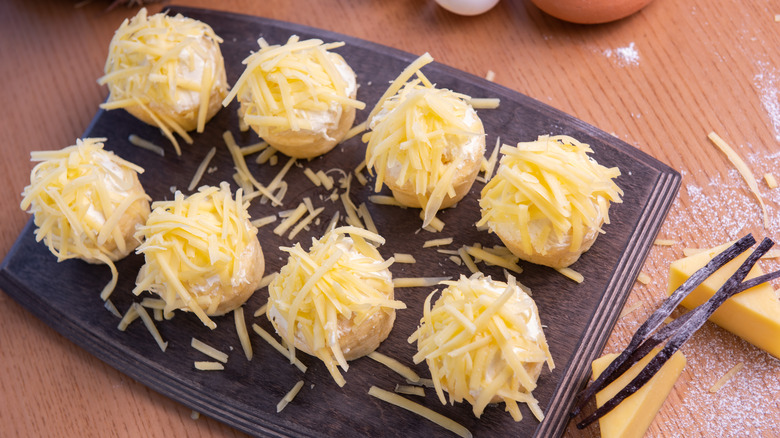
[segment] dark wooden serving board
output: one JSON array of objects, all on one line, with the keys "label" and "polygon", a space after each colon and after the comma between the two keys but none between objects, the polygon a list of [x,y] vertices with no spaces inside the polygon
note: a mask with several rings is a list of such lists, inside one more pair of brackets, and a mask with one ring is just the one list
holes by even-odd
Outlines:
[{"label": "dark wooden serving board", "polygon": [[[43,244],[35,243],[31,220],[0,267],[0,287],[42,320],[91,353],[140,382],[200,412],[254,435],[307,436],[446,436],[450,433],[411,413],[368,396],[367,391],[372,384],[392,391],[401,377],[367,357],[352,362],[346,375],[347,385],[339,389],[323,365],[310,356],[298,354],[309,369],[304,375],[261,339],[251,333],[255,357],[250,363],[243,356],[231,315],[215,319],[219,327],[211,332],[192,315],[180,312],[172,320],[156,323],[169,348],[163,353],[140,322],[133,323],[124,333],[116,330],[118,319],[105,310],[98,294],[110,277],[109,268],[72,260],[59,263]],[[422,70],[439,86],[477,97],[500,97],[500,109],[478,111],[486,127],[488,150],[499,136],[504,143],[534,140],[539,134],[567,134],[591,145],[600,164],[621,168],[617,183],[625,192],[623,204],[613,204],[605,235],[572,267],[586,276],[583,284],[577,284],[550,269],[525,263],[520,281],[532,288],[557,368],[543,371],[535,393],[547,417],[541,424],[523,407],[524,420],[516,424],[501,406],[489,407],[480,420],[473,417],[469,404],[441,405],[431,389],[425,398],[411,398],[463,424],[477,436],[557,436],[563,432],[574,394],[588,378],[590,361],[600,352],[680,185],[680,175],[665,165],[607,133],[519,93],[435,62]],[[204,176],[202,183],[214,185],[232,178],[233,164],[221,137],[224,131],[232,130],[241,146],[258,141],[254,134],[239,132],[235,101],[212,120],[178,158],[159,130],[141,123],[123,111],[98,112],[84,137],[107,137],[107,148],[145,168],[141,181],[154,200],[172,199],[172,186],[185,190],[199,162],[213,145],[218,149],[212,164],[219,170]],[[356,71],[360,85],[357,97],[367,103],[367,109],[358,112],[357,122],[362,122],[387,85],[416,55],[330,32],[262,18],[205,10],[174,7],[170,10],[207,22],[224,40],[222,46],[229,82],[233,84],[243,70],[242,59],[257,48],[256,39],[262,35],[271,44],[284,43],[291,34],[347,43],[338,51]],[[455,237],[451,249],[478,242],[488,247],[500,243],[496,236],[476,230],[480,182],[457,207],[438,214],[446,224],[442,234],[420,231],[419,210],[374,205],[366,201],[373,189],[355,183],[351,194],[356,203],[365,202],[387,244],[379,249],[387,258],[396,252],[413,254],[419,263],[393,265],[393,276],[453,276],[470,273],[432,248],[422,249],[423,241],[440,237]],[[343,169],[349,172],[364,158],[365,146],[355,137],[324,156],[293,167],[286,179],[291,186],[283,208],[293,208],[306,196],[326,208],[322,223],[294,239],[307,247],[311,238],[321,236],[330,217],[342,204],[319,199],[328,192],[313,185],[302,173],[303,166],[316,170]],[[416,348],[405,341],[418,325],[424,298],[433,288],[397,289],[396,294],[409,308],[398,312],[394,330],[378,350],[409,365]],[[116,264],[121,275],[112,299],[122,313],[137,299],[130,292],[143,257],[132,255]],[[193,336],[231,354],[223,372],[195,371],[193,361],[208,359],[189,346]],[[267,273],[278,271],[287,258],[278,248],[294,243],[273,234],[271,225],[258,231],[267,262]],[[271,332],[269,321],[251,314],[267,300],[267,291],[260,290],[248,301],[245,312],[248,324],[257,323]],[[133,133],[166,147],[165,159],[129,144],[127,139]],[[277,166],[257,166],[249,156],[251,172],[263,183],[269,183],[287,159],[281,155]],[[276,403],[300,378],[306,382],[296,399],[281,414],[276,414]],[[274,214],[277,210],[254,201],[249,211],[253,218]],[[485,268],[485,273],[503,279],[500,269]],[[425,377],[429,375],[423,363],[412,368]]]}]

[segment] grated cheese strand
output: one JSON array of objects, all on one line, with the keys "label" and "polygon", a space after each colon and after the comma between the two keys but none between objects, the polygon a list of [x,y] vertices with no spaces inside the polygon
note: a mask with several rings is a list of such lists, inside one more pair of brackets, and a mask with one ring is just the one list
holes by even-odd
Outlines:
[{"label": "grated cheese strand", "polygon": [[128,141],[135,146],[137,146],[155,153],[160,156],[164,158],[164,149],[160,146],[138,136],[134,134],[130,134],[128,137]]},{"label": "grated cheese strand", "polygon": [[762,211],[764,228],[769,228],[769,219],[767,210],[758,188],[757,182],[753,174],[747,165],[737,153],[719,136],[715,132],[711,132],[707,135],[711,142],[721,150],[740,173],[758,202]]},{"label": "grated cheese strand", "polygon": [[420,386],[410,385],[401,385],[397,384],[394,391],[399,394],[412,395],[420,396],[421,397],[425,397],[425,392],[424,387]]},{"label": "grated cheese strand", "polygon": [[304,381],[300,379],[293,387],[280,401],[277,405],[277,413],[281,412],[288,404],[292,402],[295,397],[304,385]]},{"label": "grated cheese strand", "polygon": [[187,190],[192,192],[200,182],[208,166],[216,153],[216,148],[212,147],[205,157],[196,170],[190,183]]},{"label": "grated cheese strand", "polygon": [[450,279],[450,277],[409,277],[407,278],[394,278],[393,283],[394,287],[398,288],[419,287],[427,287],[436,285],[442,282]]},{"label": "grated cheese strand", "polygon": [[228,359],[228,355],[205,343],[193,337],[191,341],[191,347],[200,352],[218,361],[223,363],[227,363]]},{"label": "grated cheese strand", "polygon": [[221,362],[205,361],[195,361],[194,364],[195,369],[203,371],[219,371],[224,370],[224,366]]},{"label": "grated cheese strand", "polygon": [[300,371],[304,373],[307,371],[307,367],[290,352],[290,350],[286,348],[280,343],[273,338],[272,335],[263,329],[257,324],[253,324],[252,329],[266,341],[270,345],[284,356],[287,358],[293,357],[292,364],[296,366]]},{"label": "grated cheese strand", "polygon": [[473,436],[470,431],[455,421],[440,414],[430,409],[398,395],[392,392],[384,390],[372,385],[368,392],[368,394],[386,402],[407,410],[429,420],[438,425],[456,434],[461,437],[470,438]]},{"label": "grated cheese strand", "polygon": [[723,375],[713,386],[709,388],[709,393],[716,393],[724,386],[744,367],[744,363],[740,362]]},{"label": "grated cheese strand", "polygon": [[408,380],[412,382],[420,382],[420,377],[414,370],[395,359],[375,351],[367,355],[368,357],[384,365]]},{"label": "grated cheese strand", "polygon": [[144,307],[137,303],[132,304],[136,309],[136,311],[142,320],[145,326],[163,352],[167,349],[168,342],[163,340],[151,317],[148,313]]},{"label": "grated cheese strand", "polygon": [[234,320],[237,333],[241,346],[248,361],[251,361],[253,357],[253,351],[245,320],[243,306],[234,309]]}]

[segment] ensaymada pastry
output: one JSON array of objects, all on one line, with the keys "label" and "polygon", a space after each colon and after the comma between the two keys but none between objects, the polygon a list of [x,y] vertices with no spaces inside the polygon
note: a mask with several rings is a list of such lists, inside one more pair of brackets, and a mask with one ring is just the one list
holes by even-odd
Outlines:
[{"label": "ensaymada pastry", "polygon": [[427,362],[436,392],[442,404],[446,404],[444,392],[448,392],[450,403],[467,401],[472,405],[475,416],[480,417],[488,403],[503,402],[515,421],[523,419],[517,403],[525,403],[540,422],[544,416],[532,393],[545,362],[551,371],[554,367],[535,303],[511,275],[508,283],[496,281],[477,273],[468,278],[462,276],[456,281],[444,281],[446,287],[432,307],[431,302],[436,290],[428,296],[425,302],[420,326],[409,339],[410,343],[416,341],[418,352],[414,357],[414,363]]},{"label": "ensaymada pastry", "polygon": [[269,45],[262,37],[258,41],[260,50],[246,58],[243,62],[247,67],[223,102],[225,106],[235,97],[240,102],[239,116],[243,124],[251,128],[270,145],[288,156],[299,158],[312,158],[328,152],[344,138],[354,122],[356,109],[364,109],[365,103],[356,100],[357,84],[355,73],[341,55],[328,50],[343,46],[343,42],[325,44],[320,39],[301,40],[293,34],[285,45]]},{"label": "ensaymada pastry", "polygon": [[105,300],[117,284],[117,271],[113,262],[123,258],[136,248],[140,242],[134,238],[136,226],[145,222],[150,212],[150,199],[138,179],[138,174],[144,172],[142,168],[117,156],[112,152],[104,150],[104,138],[87,138],[77,140],[76,145],[53,151],[35,151],[31,153],[31,160],[39,162],[31,172],[30,183],[22,193],[21,207],[34,215],[36,241],[43,241],[59,261],[76,258],[92,263],[105,263],[111,268],[112,278],[100,296]]},{"label": "ensaymada pastry", "polygon": [[138,229],[137,237],[144,240],[136,252],[144,255],[145,263],[140,269],[133,292],[138,295],[145,290],[157,294],[165,301],[164,311],[167,316],[176,309],[194,312],[207,327],[217,327],[210,317],[224,314],[241,306],[256,290],[263,276],[265,264],[262,249],[257,237],[257,228],[251,224],[247,211],[248,203],[243,202],[241,189],[237,190],[234,200],[228,183],[224,182],[218,187],[202,186],[197,193],[185,198],[178,190],[173,201],[155,202],[146,224]]},{"label": "ensaymada pastry", "polygon": [[503,145],[500,150],[503,155],[495,175],[482,190],[480,204],[482,217],[477,226],[487,225],[515,255],[527,261],[560,269],[573,264],[593,243],[602,229],[602,224],[609,223],[609,209],[612,202],[621,202],[622,191],[612,180],[620,175],[620,169],[601,166],[587,154],[592,152],[591,147],[568,136],[544,136],[539,137],[537,141],[518,143],[516,147]]},{"label": "ensaymada pastry", "polygon": [[289,254],[288,262],[270,284],[267,315],[277,332],[286,342],[292,359],[297,348],[322,360],[337,383],[342,387],[346,382],[337,367],[348,370],[348,361],[368,354],[375,350],[391,331],[395,317],[395,311],[406,307],[402,302],[395,300],[392,278],[389,268],[394,259],[384,260],[373,244],[383,244],[384,240],[381,236],[357,227],[347,226],[333,229],[318,240],[312,239],[312,245],[308,253],[298,243],[292,248],[280,248]]},{"label": "ensaymada pastry", "polygon": [[[387,185],[398,202],[409,207],[421,207],[424,212],[424,225],[429,224],[439,209],[450,207],[459,201],[468,193],[479,171],[485,149],[485,134],[483,124],[469,101],[470,97],[450,90],[437,88],[418,70],[433,59],[427,53],[412,63],[391,85],[369,116],[368,121],[369,132],[362,139],[367,142],[366,155],[366,167],[376,174],[375,191],[380,191],[383,183]],[[406,82],[415,74],[417,79]]]},{"label": "ensaymada pastry", "polygon": [[122,108],[145,123],[159,127],[175,147],[177,154],[181,153],[174,132],[192,144],[188,131],[203,132],[205,124],[221,109],[221,102],[227,93],[227,85],[224,62],[219,45],[222,41],[207,24],[181,15],[171,16],[161,13],[147,16],[146,8],[142,8],[134,18],[124,21],[117,30],[110,44],[104,71],[105,75],[99,79],[98,83],[107,85],[110,93],[108,99],[101,107],[108,110]]}]

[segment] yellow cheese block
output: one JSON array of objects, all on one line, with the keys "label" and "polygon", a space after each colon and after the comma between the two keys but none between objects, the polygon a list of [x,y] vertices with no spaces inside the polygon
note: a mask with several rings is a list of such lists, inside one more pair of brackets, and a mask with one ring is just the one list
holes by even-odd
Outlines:
[{"label": "yellow cheese block", "polygon": [[[636,392],[624,400],[611,411],[599,419],[602,438],[616,438],[643,437],[653,420],[681,373],[686,363],[686,357],[678,350],[664,365],[655,376]],[[632,380],[633,380],[659,350],[658,347],[616,380],[596,394],[596,400],[599,407],[606,403]],[[618,355],[614,354],[607,354],[595,360],[592,364],[594,379],[598,377]]]},{"label": "yellow cheese block", "polygon": [[[780,358],[780,303],[771,285],[764,283],[736,295],[724,302],[708,319],[713,322],[776,357]],[[685,298],[680,304],[691,310],[709,299],[739,267],[749,255],[750,251],[746,251],[717,271]],[[669,295],[694,273],[718,254],[730,246],[730,243],[673,262],[670,268]],[[748,274],[747,279],[754,278],[763,274],[762,269],[756,264]]]}]

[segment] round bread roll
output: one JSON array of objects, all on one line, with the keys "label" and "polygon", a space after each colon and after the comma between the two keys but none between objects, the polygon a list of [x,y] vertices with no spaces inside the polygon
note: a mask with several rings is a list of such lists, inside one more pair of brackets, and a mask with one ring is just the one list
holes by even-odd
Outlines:
[{"label": "round bread roll", "polygon": [[125,257],[141,243],[134,238],[136,226],[145,222],[150,212],[149,197],[139,181],[138,174],[143,173],[143,169],[103,149],[105,138],[86,138],[77,140],[77,144],[57,151],[37,151],[31,153],[32,161],[39,161],[31,173],[29,186],[25,187],[20,207],[34,215],[36,240],[44,242],[59,261],[76,258],[92,263],[109,265],[112,272],[112,279],[100,296],[105,300],[116,285],[117,273],[113,262]]},{"label": "round bread roll", "polygon": [[173,144],[178,155],[181,151],[173,133],[177,133],[189,143],[193,140],[187,135],[187,131],[203,132],[205,124],[221,109],[221,102],[227,93],[227,83],[223,58],[219,46],[222,41],[207,24],[178,14],[172,17],[162,13],[147,16],[146,8],[142,8],[135,17],[122,23],[112,39],[105,67],[105,75],[97,81],[101,84],[106,84],[110,92],[108,99],[101,107],[105,109],[123,108],[141,121],[160,128]]},{"label": "round bread roll", "polygon": [[222,315],[241,306],[256,290],[263,276],[265,264],[262,249],[257,238],[257,228],[252,225],[239,189],[234,200],[228,184],[224,182],[218,187],[202,186],[198,192],[186,198],[178,190],[173,201],[155,202],[146,224],[138,229],[137,237],[145,239],[138,249],[145,257],[145,263],[140,269],[133,292],[137,295],[144,291],[149,291],[158,295],[165,301],[164,313],[169,314],[177,309],[194,312],[204,324],[213,329],[217,326],[209,317]]},{"label": "round bread roll", "polygon": [[503,145],[501,149],[503,156],[496,174],[482,190],[480,202],[482,217],[477,226],[487,225],[515,255],[526,261],[559,269],[567,267],[577,261],[581,255],[591,247],[605,223],[609,223],[608,213],[611,202],[621,202],[622,190],[611,180],[621,174],[618,168],[606,168],[587,155],[591,150],[589,146],[567,136],[540,136],[537,141],[520,143],[515,147]]},{"label": "round bread roll", "polygon": [[395,310],[405,308],[402,302],[394,300],[394,291],[391,273],[388,268],[393,260],[384,260],[374,246],[366,241],[383,244],[383,237],[363,229],[349,226],[332,229],[319,240],[314,240],[308,253],[298,244],[291,248],[280,248],[289,253],[288,262],[270,284],[267,315],[277,332],[293,350],[299,349],[322,360],[337,383],[342,387],[346,382],[337,367],[348,370],[347,362],[373,352],[390,333],[395,319]]},{"label": "round bread roll", "polygon": [[328,50],[344,45],[340,43],[325,44],[315,39],[302,41],[296,36],[291,36],[285,45],[269,45],[262,37],[258,42],[261,49],[243,61],[248,66],[222,104],[227,105],[235,96],[240,103],[239,116],[243,124],[251,128],[270,145],[288,156],[298,158],[312,158],[330,151],[344,138],[354,122],[356,109],[365,108],[364,103],[356,100],[357,85],[355,73],[341,56]]},{"label": "round bread roll", "polygon": [[[418,353],[414,357],[415,364],[425,360],[431,371],[436,391],[442,404],[446,404],[445,390],[453,403],[465,400],[471,404],[476,417],[480,417],[488,403],[504,402],[516,422],[522,418],[517,403],[524,402],[540,421],[544,416],[532,394],[544,363],[552,370],[554,366],[534,301],[510,275],[508,283],[495,281],[478,273],[468,278],[462,276],[456,281],[441,282],[447,286],[432,307],[431,301],[435,291],[428,296],[425,302],[424,315],[416,332],[409,338],[409,342],[417,342]],[[505,348],[505,341],[513,348]]]},{"label": "round bread roll", "polygon": [[[424,227],[432,221],[438,210],[452,206],[463,198],[471,188],[479,170],[485,150],[485,134],[482,122],[469,102],[470,97],[445,89],[435,88],[419,71],[419,67],[433,58],[424,55],[415,62],[417,79],[404,83],[395,94],[380,100],[370,116],[368,126],[371,131],[367,134],[366,167],[376,173],[375,191],[380,192],[383,183],[387,185],[396,200],[403,205],[423,209]],[[412,76],[408,68],[399,79]],[[390,90],[399,87],[399,80],[395,81]]]}]

